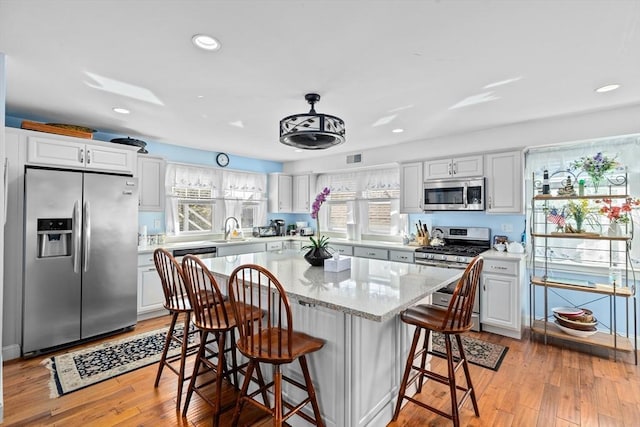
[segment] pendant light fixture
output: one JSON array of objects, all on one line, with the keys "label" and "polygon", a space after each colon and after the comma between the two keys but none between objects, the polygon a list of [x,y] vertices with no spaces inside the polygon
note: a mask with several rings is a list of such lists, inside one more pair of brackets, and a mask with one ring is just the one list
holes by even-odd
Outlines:
[{"label": "pendant light fixture", "polygon": [[310,112],[293,115],[283,118],[280,122],[280,142],[286,145],[302,149],[313,150],[325,149],[345,142],[345,125],[343,120],[337,117],[329,115],[316,113],[314,106],[320,99],[320,95],[313,93],[305,94],[305,98],[311,106]]}]

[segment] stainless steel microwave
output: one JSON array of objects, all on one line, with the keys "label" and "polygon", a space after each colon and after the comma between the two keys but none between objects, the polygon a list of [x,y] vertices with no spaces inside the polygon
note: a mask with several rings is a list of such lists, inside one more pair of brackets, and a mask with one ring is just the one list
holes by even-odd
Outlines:
[{"label": "stainless steel microwave", "polygon": [[430,180],[424,181],[423,194],[423,210],[428,211],[453,211],[457,210],[472,211],[481,211],[485,210],[485,178],[479,177],[480,178],[456,179]]}]

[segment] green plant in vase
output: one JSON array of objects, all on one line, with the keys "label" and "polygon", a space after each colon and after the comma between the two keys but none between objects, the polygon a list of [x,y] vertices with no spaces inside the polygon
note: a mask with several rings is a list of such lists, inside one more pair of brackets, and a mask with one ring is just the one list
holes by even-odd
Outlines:
[{"label": "green plant in vase", "polygon": [[571,167],[573,170],[580,169],[586,173],[590,178],[596,194],[598,193],[600,183],[604,180],[606,173],[614,170],[619,164],[616,160],[616,158],[609,158],[601,152],[599,152],[593,156],[584,156],[577,160],[571,163]]},{"label": "green plant in vase", "polygon": [[576,224],[575,228],[569,225],[565,226],[565,232],[584,233],[584,225],[586,221],[592,228],[599,226],[599,224],[595,215],[596,209],[589,205],[589,200],[585,199],[575,201],[569,201],[567,208],[568,218],[572,218]]},{"label": "green plant in vase", "polygon": [[302,249],[308,249],[308,251],[304,257],[311,265],[316,266],[324,265],[324,260],[332,256],[328,249],[329,238],[325,236],[321,236],[319,224],[319,214],[320,208],[330,193],[330,189],[326,187],[317,195],[312,207],[311,217],[316,220],[316,231],[317,237],[311,236],[310,239],[310,244],[302,247]]}]

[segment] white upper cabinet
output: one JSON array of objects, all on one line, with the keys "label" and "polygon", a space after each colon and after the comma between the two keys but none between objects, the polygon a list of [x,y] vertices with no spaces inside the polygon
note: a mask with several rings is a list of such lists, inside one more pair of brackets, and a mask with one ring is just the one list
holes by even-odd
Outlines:
[{"label": "white upper cabinet", "polygon": [[422,213],[423,197],[422,191],[423,187],[423,162],[413,162],[415,163],[400,164],[400,184],[401,188],[400,197],[400,213]]},{"label": "white upper cabinet", "polygon": [[294,175],[293,178],[293,192],[292,190],[293,198],[292,202],[293,208],[293,212],[298,213],[307,213],[311,212],[311,203],[312,193],[315,188],[315,175],[304,174],[306,175]]},{"label": "white upper cabinet", "polygon": [[135,169],[137,152],[139,147],[122,146],[112,147],[113,144],[97,141],[85,142],[77,138],[61,139],[31,135],[27,139],[27,164],[62,167],[68,168],[115,172],[133,174]]},{"label": "white upper cabinet", "polygon": [[311,174],[291,175],[275,173],[269,175],[269,212],[276,213],[309,213],[311,210],[311,203],[312,193],[315,188],[315,175]]},{"label": "white upper cabinet", "polygon": [[137,173],[139,180],[139,211],[163,211],[165,198],[164,184],[165,178],[165,161],[163,158],[144,155],[138,156],[138,164]]},{"label": "white upper cabinet", "polygon": [[424,179],[457,178],[483,176],[483,155],[472,156],[431,160],[424,162]]},{"label": "white upper cabinet", "polygon": [[292,212],[292,184],[293,180],[291,175],[275,174],[269,174],[269,211],[275,213],[288,213]]},{"label": "white upper cabinet", "polygon": [[508,151],[510,152],[494,153],[485,155],[486,175],[486,213],[523,213],[523,186],[522,151]]}]

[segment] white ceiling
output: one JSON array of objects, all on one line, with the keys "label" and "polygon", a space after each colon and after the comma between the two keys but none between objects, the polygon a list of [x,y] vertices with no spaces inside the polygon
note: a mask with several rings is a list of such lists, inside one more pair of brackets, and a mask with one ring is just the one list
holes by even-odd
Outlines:
[{"label": "white ceiling", "polygon": [[[499,126],[519,122],[616,108],[640,103],[640,1],[609,0],[411,1],[271,1],[267,0],[201,1],[0,0],[0,50],[8,57],[7,114],[18,117],[81,125],[119,135],[277,161],[306,159]],[[326,150],[297,152],[279,143],[278,124],[281,117],[310,110],[303,94],[316,91],[323,97],[315,110],[343,118],[347,126],[347,143]],[[205,32],[219,39],[223,46],[217,53],[198,50],[191,43],[192,35]],[[609,82],[623,85],[619,90],[598,95],[594,89]],[[467,98],[487,101],[451,109]],[[132,114],[124,116],[111,111],[114,106],[129,108]],[[404,128],[404,133],[391,133],[393,128]]]}]

